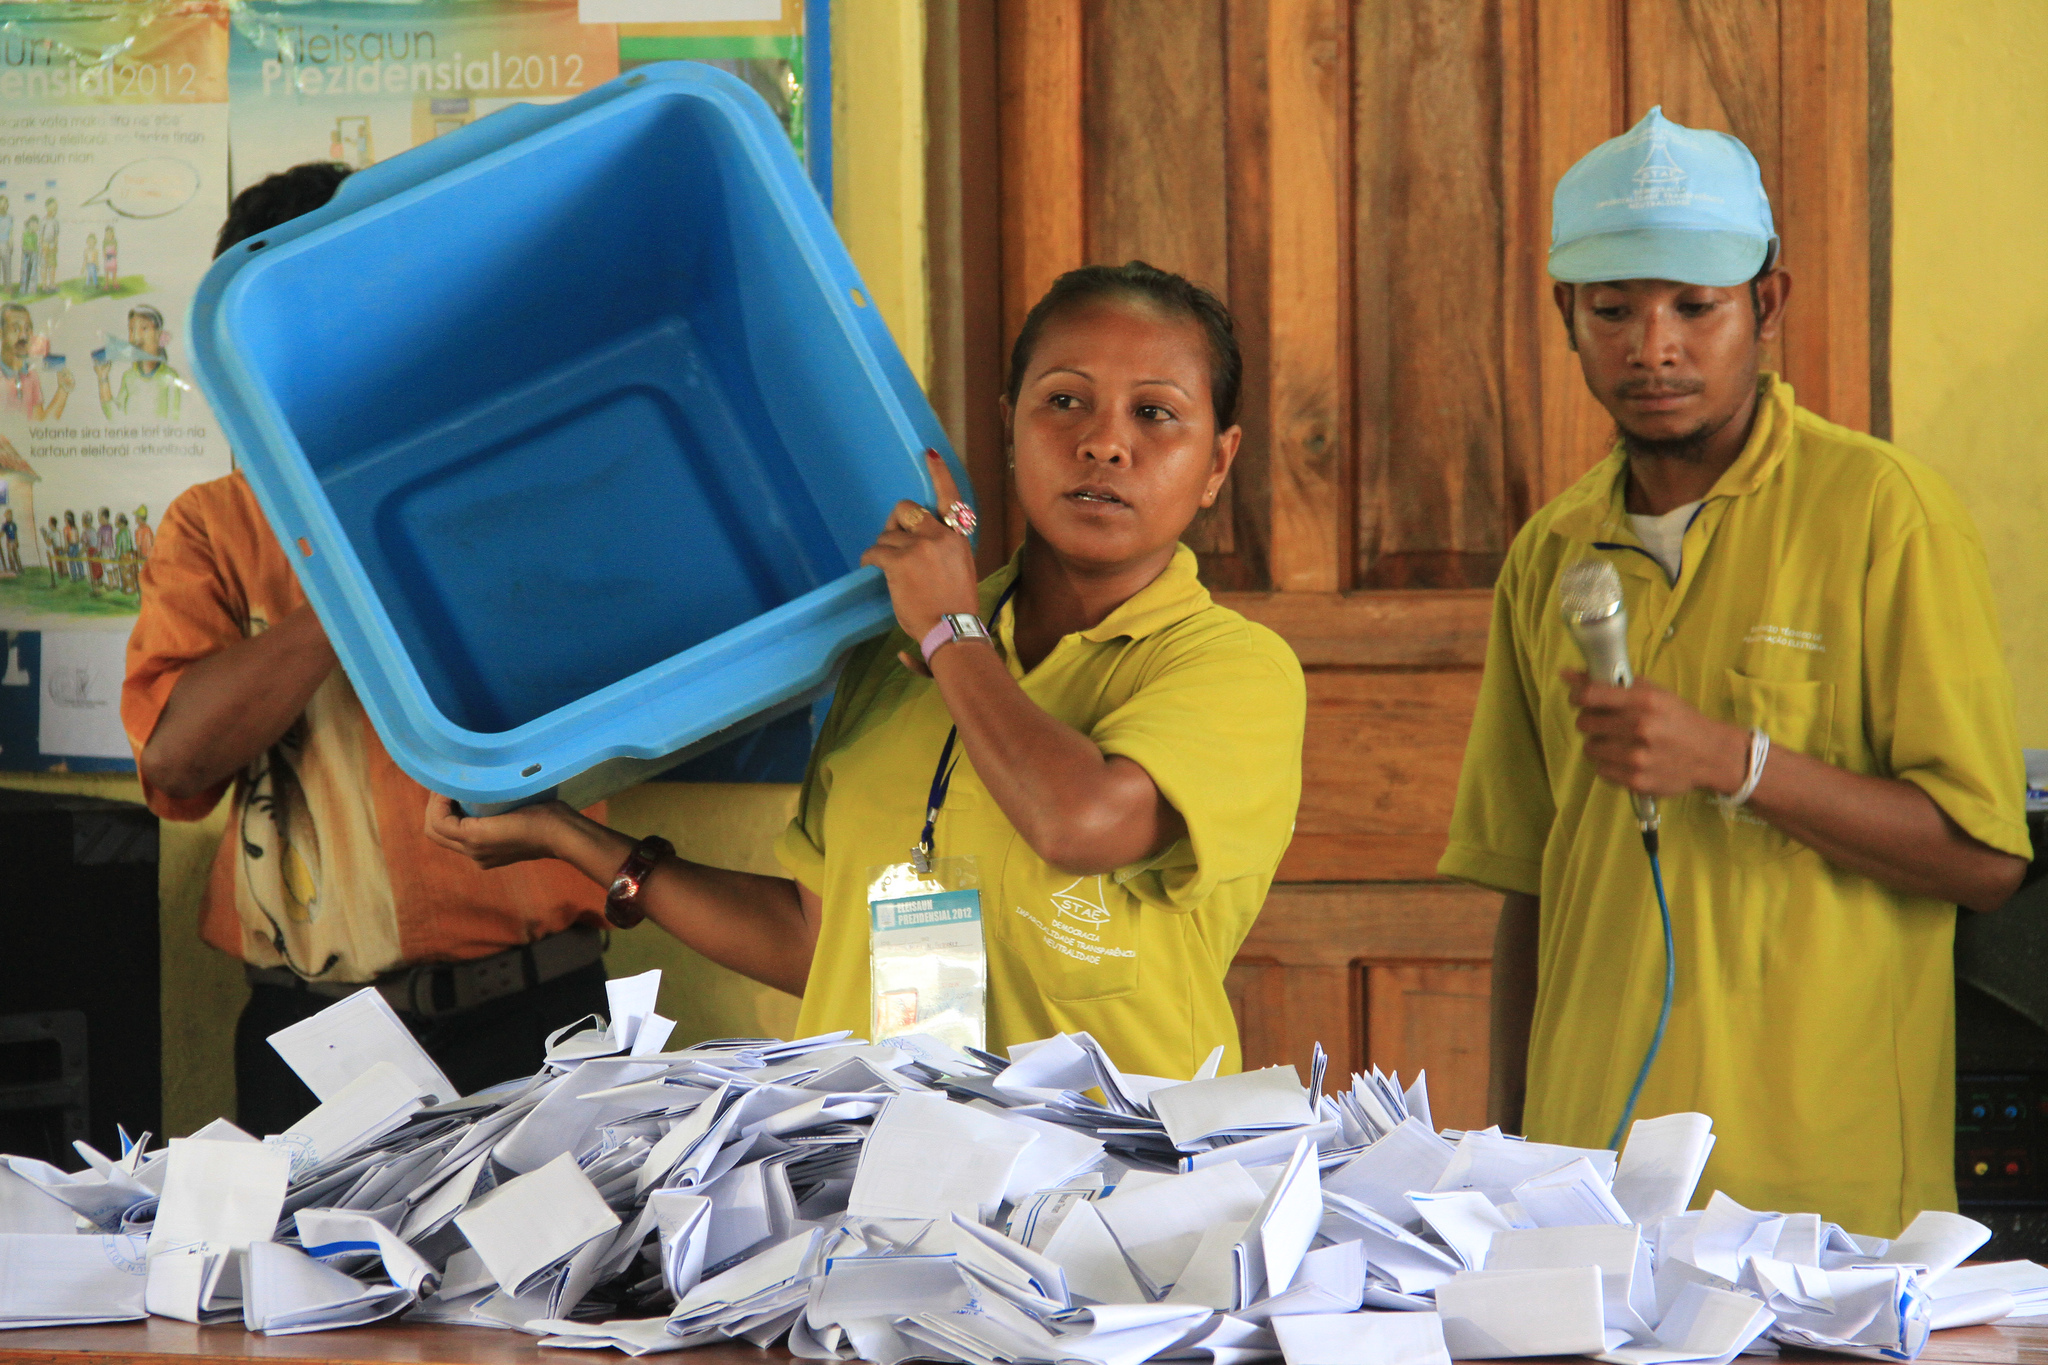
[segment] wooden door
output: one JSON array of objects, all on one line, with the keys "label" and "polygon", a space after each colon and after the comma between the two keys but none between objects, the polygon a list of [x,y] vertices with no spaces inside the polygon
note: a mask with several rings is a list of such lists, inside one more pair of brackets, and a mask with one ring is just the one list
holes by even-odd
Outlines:
[{"label": "wooden door", "polygon": [[1231,977],[1250,1065],[1304,1061],[1317,1038],[1332,1052],[1331,1084],[1364,1065],[1430,1070],[1440,1124],[1483,1122],[1487,976],[1497,895],[1435,880],[1483,656],[1492,580],[1520,523],[1604,455],[1610,423],[1586,391],[1550,303],[1545,265],[1551,186],[1574,160],[1660,103],[1673,120],[1736,132],[1759,157],[1796,285],[1779,363],[1808,407],[1852,426],[1884,430],[1886,91],[1884,0],[933,0],[932,264],[942,344],[933,389],[992,511],[1003,508],[1003,459],[992,415],[1004,344],[1053,277],[1074,265],[1139,257],[1207,283],[1233,307],[1247,359],[1243,450],[1227,497],[1188,534],[1221,600],[1281,632],[1307,667],[1310,706],[1301,815],[1276,888]]}]

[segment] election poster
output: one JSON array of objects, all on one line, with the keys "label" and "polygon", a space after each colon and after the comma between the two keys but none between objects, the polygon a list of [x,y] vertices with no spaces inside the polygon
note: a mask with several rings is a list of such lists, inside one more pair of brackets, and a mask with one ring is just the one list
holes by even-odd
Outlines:
[{"label": "election poster", "polygon": [[580,23],[576,0],[528,0],[520,4],[426,3],[381,4],[370,0],[315,0],[311,3],[259,3],[237,5],[229,56],[230,115],[234,178],[237,188],[307,160],[330,160],[361,170],[473,122],[511,103],[555,103],[579,95],[619,74],[618,36],[614,25]]},{"label": "election poster", "polygon": [[13,4],[0,34],[0,620],[6,657],[0,664],[0,765],[55,755],[122,766],[130,756],[117,719],[122,657],[139,598],[139,576],[164,508],[186,486],[230,471],[229,447],[191,378],[183,325],[227,204],[227,11],[214,4],[87,4]]}]

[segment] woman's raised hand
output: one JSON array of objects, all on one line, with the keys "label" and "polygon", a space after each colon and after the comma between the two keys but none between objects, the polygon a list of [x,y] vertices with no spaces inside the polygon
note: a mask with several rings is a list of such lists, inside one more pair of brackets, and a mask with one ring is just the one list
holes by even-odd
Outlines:
[{"label": "woman's raised hand", "polygon": [[939,503],[938,512],[909,501],[898,502],[877,542],[862,556],[861,564],[875,566],[884,571],[898,625],[912,638],[914,648],[899,655],[913,672],[930,676],[917,646],[945,614],[979,614],[979,593],[971,540],[947,521],[948,517],[970,529],[973,523],[958,514],[966,509],[950,471],[936,451],[927,449],[926,456]]},{"label": "woman's raised hand", "polygon": [[425,834],[435,845],[467,857],[486,870],[525,861],[559,856],[556,842],[566,823],[562,816],[575,814],[561,802],[548,802],[486,817],[460,815],[447,796],[430,793],[425,814]]}]

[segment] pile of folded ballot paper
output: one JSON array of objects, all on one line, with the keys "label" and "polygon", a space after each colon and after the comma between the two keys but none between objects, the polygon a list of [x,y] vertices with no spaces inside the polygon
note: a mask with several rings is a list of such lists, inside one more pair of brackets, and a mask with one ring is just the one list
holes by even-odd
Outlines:
[{"label": "pile of folded ballot paper", "polygon": [[29,1158],[0,1158],[0,1326],[52,1325],[164,1316],[283,1334],[392,1319],[512,1328],[556,1345],[655,1353],[721,1340],[783,1342],[802,1359],[1130,1365],[1149,1360],[1417,1365],[1462,1359],[1581,1354],[1624,1365],[1719,1361],[1782,1344],[1904,1361],[1918,1354],[1932,1329],[2048,1311],[2048,1271],[2025,1261],[1957,1268],[1988,1233],[1955,1213],[1923,1212],[1896,1242],[1851,1234],[1811,1213],[1755,1213],[1720,1195],[1687,1212],[1714,1140],[1707,1116],[1682,1112],[1635,1122],[1622,1153],[1544,1145],[1496,1132],[1435,1131],[1424,1087],[1374,1073],[1326,1096],[1320,1050],[1306,1087],[1291,1066],[1179,1082],[1123,1073],[1087,1034],[1060,1035],[998,1057],[925,1039],[718,1040],[669,1052],[653,974],[610,983],[612,1019],[578,1021],[555,1036],[540,1074],[460,1098],[375,991],[361,992],[271,1040],[322,1102],[288,1132],[258,1139],[222,1121],[152,1152],[146,1136],[112,1159],[82,1144],[75,1174]]}]

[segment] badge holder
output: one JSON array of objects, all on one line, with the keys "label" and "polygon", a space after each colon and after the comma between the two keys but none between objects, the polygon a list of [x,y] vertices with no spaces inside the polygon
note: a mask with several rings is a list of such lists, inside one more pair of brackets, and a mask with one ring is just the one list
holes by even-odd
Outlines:
[{"label": "badge holder", "polygon": [[868,901],[871,925],[871,1039],[878,1042],[904,1034],[928,1034],[960,1050],[986,1046],[986,956],[982,926],[978,861],[973,855],[935,859],[914,859],[869,870]]}]

